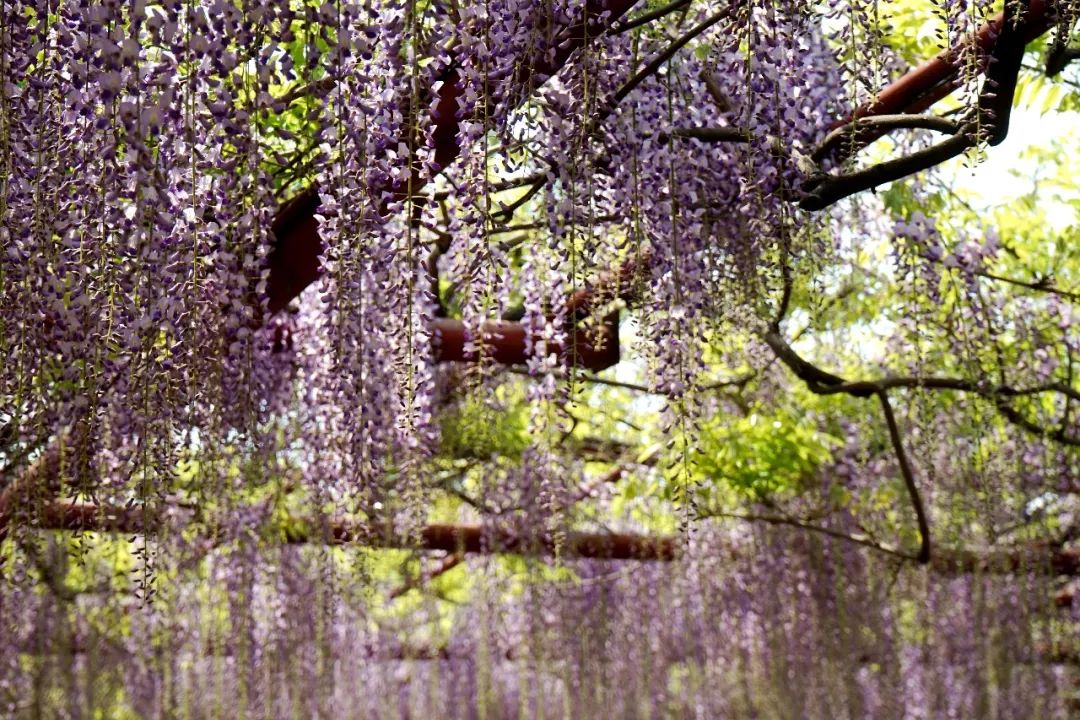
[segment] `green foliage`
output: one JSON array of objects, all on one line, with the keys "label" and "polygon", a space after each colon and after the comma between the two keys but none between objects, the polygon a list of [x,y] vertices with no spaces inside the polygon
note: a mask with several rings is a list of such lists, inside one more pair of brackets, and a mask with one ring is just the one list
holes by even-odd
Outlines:
[{"label": "green foliage", "polygon": [[1018,79],[1016,91],[1016,106],[1020,108],[1029,108],[1037,110],[1040,114],[1044,115],[1053,110],[1062,109],[1062,102],[1067,96],[1071,96],[1066,87],[1060,83],[1048,78],[1041,72],[1022,73]]},{"label": "green foliage", "polygon": [[452,458],[467,458],[486,460],[495,456],[518,457],[529,444],[527,407],[523,402],[507,403],[509,391],[501,387],[494,402],[482,400],[470,395],[446,410],[440,415],[441,439],[441,453]]},{"label": "green foliage", "polygon": [[887,26],[885,37],[888,45],[895,50],[906,63],[913,65],[935,55],[945,47],[943,35],[945,24],[938,11],[936,4],[927,0],[905,0],[881,5],[879,11],[886,14]]},{"label": "green foliage", "polygon": [[760,406],[746,416],[735,418],[720,416],[703,425],[698,433],[692,462],[696,472],[704,479],[703,490],[707,495],[713,490],[708,483],[728,487],[740,495],[755,500],[766,500],[776,495],[799,492],[811,482],[817,470],[832,458],[832,451],[839,443],[838,439],[821,430],[811,417],[789,408],[769,408]]}]

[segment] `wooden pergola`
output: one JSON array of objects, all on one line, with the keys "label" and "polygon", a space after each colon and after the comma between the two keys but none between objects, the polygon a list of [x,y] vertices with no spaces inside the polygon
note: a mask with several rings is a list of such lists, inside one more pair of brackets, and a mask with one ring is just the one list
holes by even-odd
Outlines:
[{"label": "wooden pergola", "polygon": [[[400,537],[387,528],[334,519],[314,519],[291,526],[281,540],[291,543],[361,544],[463,553],[507,552],[618,560],[669,561],[679,556],[679,539],[622,533],[572,533],[558,542],[550,537],[521,537],[501,528],[482,525],[427,525],[417,537]],[[38,528],[84,532],[153,533],[139,509],[50,501],[60,490],[58,450],[53,444],[39,460],[0,492],[0,541],[6,537],[20,508],[30,508]],[[309,187],[279,209],[273,222],[273,246],[269,255],[268,310],[277,313],[320,277],[319,258],[323,248],[316,217],[319,206],[318,188]],[[628,280],[649,262],[647,257],[637,259],[594,287],[580,289],[567,299],[571,347],[558,349],[565,365],[603,371],[619,361],[618,312],[606,316],[600,333],[579,331],[577,324],[595,303],[604,302],[630,285]],[[873,101],[834,123],[836,129],[865,118],[922,112],[960,86],[959,50],[952,48],[917,67],[881,90]],[[941,550],[931,560],[931,567],[944,572],[992,571],[1017,572],[1037,567],[1053,574],[1076,575],[1080,569],[1080,551],[1032,544],[1012,551]],[[584,20],[559,39],[549,60],[527,70],[523,76],[545,78],[557,73],[573,54],[629,12],[637,0],[587,0]],[[457,100],[466,92],[460,75],[452,63],[431,90],[433,111],[429,119],[435,163],[446,169],[459,156]],[[498,364],[519,365],[527,362],[525,325],[501,320],[487,322],[481,329],[484,355]],[[474,361],[482,358],[465,353],[467,328],[459,320],[435,319],[437,361]],[[1053,27],[1052,7],[1044,0],[1032,0],[1020,31],[1028,42]],[[1003,19],[1000,14],[980,28],[974,38],[981,52],[989,55],[1002,29]],[[880,137],[885,131],[871,127],[858,130],[855,138],[842,144],[847,153]],[[408,186],[414,195],[423,187],[423,179],[414,171],[413,182],[381,189],[397,199],[406,199]]]}]

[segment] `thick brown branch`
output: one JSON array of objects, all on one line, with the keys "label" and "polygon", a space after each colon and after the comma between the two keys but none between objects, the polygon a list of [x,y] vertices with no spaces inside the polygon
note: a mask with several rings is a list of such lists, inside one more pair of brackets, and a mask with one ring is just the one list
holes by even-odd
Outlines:
[{"label": "thick brown branch", "polygon": [[284,94],[276,100],[276,104],[280,107],[285,108],[298,99],[313,96],[319,97],[324,95],[334,88],[336,83],[336,79],[332,77],[327,77],[320,80],[296,86]]},{"label": "thick brown branch", "polygon": [[860,170],[835,176],[823,174],[811,178],[804,189],[806,194],[799,204],[802,209],[810,211],[821,210],[847,197],[931,168],[957,156],[973,146],[973,140],[965,134],[960,133],[931,147]]},{"label": "thick brown branch", "polygon": [[1080,48],[1062,47],[1059,52],[1052,51],[1048,53],[1046,63],[1045,74],[1049,77],[1053,78],[1060,74],[1068,64],[1075,60],[1080,59]]},{"label": "thick brown branch", "polygon": [[[445,318],[436,318],[433,323],[435,338],[435,358],[438,362],[461,361],[470,362],[484,357],[505,365],[525,365],[530,358],[526,350],[526,328],[521,322],[491,321],[482,324],[477,342],[481,352],[466,352],[466,328],[463,321]],[[583,328],[575,324],[569,328],[570,341],[567,347],[556,344],[549,344],[549,351],[567,365],[598,371],[609,368],[619,361],[620,353],[617,316],[594,328]]]},{"label": "thick brown branch", "polygon": [[[793,371],[795,375],[804,381],[813,392],[824,395],[828,388],[845,385],[844,379],[820,369],[802,358],[785,342],[778,332],[770,330],[764,334],[763,338],[779,359]],[[855,391],[848,393],[859,397],[869,397],[876,390]]]},{"label": "thick brown branch", "polygon": [[817,162],[829,156],[841,142],[858,142],[858,138],[873,132],[879,134],[899,129],[928,129],[952,135],[956,134],[960,128],[956,122],[943,117],[928,115],[889,114],[859,118],[830,132],[813,152],[811,156]]},{"label": "thick brown branch", "polygon": [[878,380],[847,382],[822,389],[819,394],[833,394],[842,393],[863,396],[872,392],[902,388],[916,388],[950,390],[975,393],[985,397],[1018,397],[1049,393],[1058,393],[1080,401],[1080,391],[1059,382],[1046,383],[1026,388],[1017,388],[1007,385],[987,385],[958,378],[929,376],[931,377],[889,377]]},{"label": "thick brown branch", "polygon": [[976,119],[980,126],[979,133],[988,144],[993,146],[1002,142],[1008,134],[1011,111],[1020,69],[1026,48],[1025,23],[1031,10],[1031,0],[1007,0],[1004,5],[1001,29],[990,56],[986,72],[986,80],[979,98]]}]

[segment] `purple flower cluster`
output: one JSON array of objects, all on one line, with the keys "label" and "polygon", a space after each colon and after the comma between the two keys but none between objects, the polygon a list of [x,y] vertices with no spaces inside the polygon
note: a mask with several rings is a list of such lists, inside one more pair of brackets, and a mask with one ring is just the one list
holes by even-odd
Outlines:
[{"label": "purple flower cluster", "polygon": [[[897,457],[876,415],[822,402],[804,420],[842,440],[786,510],[802,517],[832,513],[815,529],[692,519],[694,419],[711,413],[755,413],[806,396],[760,338],[732,350],[716,338],[786,331],[795,273],[847,256],[866,234],[892,241],[902,316],[851,320],[850,326],[888,325],[882,376],[945,368],[965,394],[946,405],[913,382],[895,395],[938,543],[994,545],[1052,504],[1067,519],[1080,459],[1053,441],[1080,435],[1075,403],[1076,308],[1037,282],[1014,281],[1032,294],[986,292],[1002,242],[983,228],[946,228],[917,211],[894,224],[877,201],[855,202],[815,217],[796,208],[817,142],[896,66],[872,0],[691,3],[635,30],[602,32],[615,1],[359,2],[6,0],[0,13],[0,486],[58,446],[55,471],[12,510],[0,505],[0,704],[11,717],[165,716],[358,717],[1065,717],[1073,673],[1062,660],[1063,610],[1053,606],[1046,563],[903,565],[871,540],[904,527]],[[649,390],[664,400],[635,413],[658,425],[668,455],[646,470],[646,499],[581,488],[587,461],[573,452],[581,388],[563,381],[574,337],[631,298]],[[499,526],[557,558],[469,556],[417,592],[414,554],[360,546],[422,537],[424,523],[454,515]],[[317,194],[320,279],[275,317],[267,308],[274,208],[297,191]],[[440,417],[468,394],[492,414],[524,402],[522,435],[478,458],[438,457]],[[571,531],[669,531],[683,513],[678,557],[667,563],[575,558]],[[121,543],[109,533],[45,533],[53,496],[126,509],[145,529]],[[517,398],[486,355],[484,324],[501,316],[521,318],[529,383]],[[476,369],[438,367],[439,319],[461,319]],[[725,399],[702,399],[703,378],[716,356],[753,372]],[[939,2],[953,44],[990,9],[987,2]],[[570,309],[566,300],[583,285],[621,282],[592,306]],[[350,543],[328,516],[367,523],[373,534]],[[681,505],[660,517],[642,510],[674,486]],[[818,355],[840,367],[859,353],[821,347]],[[974,51],[959,55],[974,84]]]}]

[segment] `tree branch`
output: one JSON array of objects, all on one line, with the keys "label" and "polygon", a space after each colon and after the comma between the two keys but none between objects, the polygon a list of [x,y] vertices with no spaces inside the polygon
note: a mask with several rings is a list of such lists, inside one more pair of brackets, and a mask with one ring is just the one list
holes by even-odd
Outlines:
[{"label": "tree branch", "polygon": [[616,106],[639,86],[643,82],[654,74],[680,50],[691,41],[707,31],[715,25],[729,16],[735,7],[734,2],[707,18],[693,27],[681,36],[672,42],[620,88],[607,102],[599,117],[592,123],[593,127],[599,126],[607,116],[613,112]]},{"label": "tree branch", "polygon": [[957,125],[955,134],[934,146],[857,171],[835,175],[820,173],[809,178],[803,188],[805,195],[798,205],[808,211],[821,210],[849,196],[930,168],[957,156],[983,141],[992,146],[999,144],[1007,135],[1012,104],[1019,71],[1026,43],[1021,20],[1028,10],[1031,0],[1020,0],[1021,11],[1018,17],[1012,2],[1006,2],[1000,31],[990,55],[986,76],[977,104],[967,119]]},{"label": "tree branch", "polygon": [[971,138],[961,132],[934,146],[857,171],[838,175],[819,174],[810,178],[804,187],[805,195],[798,205],[803,209],[810,211],[822,210],[849,196],[936,166],[964,152],[974,144]]},{"label": "tree branch", "polygon": [[303,97],[324,95],[334,88],[336,81],[335,77],[329,76],[320,80],[295,86],[284,94],[275,100],[274,103],[283,109],[288,107],[292,102]]},{"label": "tree branch", "polygon": [[929,526],[924,506],[915,480],[913,471],[904,448],[898,425],[886,392],[882,391],[877,393],[880,400],[891,440],[911,502],[915,511],[920,535],[920,548],[916,558],[919,563],[924,564],[929,563],[931,556],[931,544]]},{"label": "tree branch", "polygon": [[[1080,572],[1080,548],[1058,548],[1042,541],[1027,544],[1000,548],[937,548],[926,565],[935,572],[947,575],[974,573],[1011,574],[1038,571],[1048,575],[1075,576]],[[909,562],[920,562],[918,557],[875,541],[868,537],[848,534],[841,531],[782,515],[770,515],[746,513],[711,512],[708,517],[724,517],[745,521],[787,526],[851,543]],[[1054,601],[1061,606],[1070,606],[1073,600],[1072,593],[1062,592]]]},{"label": "tree branch", "polygon": [[86,442],[87,429],[85,422],[78,422],[73,430],[64,429],[54,437],[35,461],[12,480],[0,493],[0,543],[6,538],[12,521],[20,508],[33,508],[42,497],[50,500],[60,491],[63,477],[62,470],[66,461],[71,463],[72,445],[77,448]]},{"label": "tree branch", "polygon": [[675,128],[671,133],[672,137],[688,139],[695,139],[710,143],[721,143],[725,142],[740,143],[747,143],[751,141],[751,136],[746,130],[735,127],[702,127],[700,128]]},{"label": "tree branch", "polygon": [[1026,388],[1017,388],[1007,385],[987,386],[979,383],[958,378],[930,376],[931,377],[887,377],[879,380],[846,382],[823,389],[819,394],[827,395],[841,393],[857,395],[863,397],[871,393],[901,388],[918,388],[952,390],[975,393],[985,397],[1020,397],[1046,393],[1058,393],[1070,398],[1080,400],[1080,392],[1062,383],[1050,382]]},{"label": "tree branch", "polygon": [[867,537],[861,537],[787,516],[720,512],[706,512],[707,516],[737,519],[749,522],[762,522],[767,524],[788,526],[814,533],[822,534],[832,538],[859,545],[898,558],[909,561],[914,561],[918,558],[913,555],[877,542]]},{"label": "tree branch", "polygon": [[455,568],[466,559],[463,553],[453,553],[448,555],[436,566],[416,577],[411,578],[391,592],[388,597],[392,600],[399,598],[410,591],[428,583]]},{"label": "tree branch", "polygon": [[613,24],[607,34],[617,34],[628,31],[662,18],[689,5],[692,0],[674,0],[674,1],[657,9],[626,20],[622,22]]},{"label": "tree branch", "polygon": [[999,412],[1011,422],[1037,436],[1046,438],[1067,445],[1080,447],[1080,437],[1074,438],[1066,434],[1064,426],[1053,431],[1030,420],[1008,404],[1003,398],[997,398],[996,405]]},{"label": "tree branch", "polygon": [[831,131],[811,154],[811,158],[818,162],[829,156],[833,149],[843,141],[857,141],[859,137],[872,132],[882,133],[900,129],[926,129],[954,135],[961,129],[956,122],[943,117],[928,115],[902,114],[889,114],[861,117]]},{"label": "tree branch", "polygon": [[[830,388],[846,384],[844,379],[838,376],[820,369],[802,358],[785,342],[777,331],[771,330],[765,333],[763,338],[779,359],[793,371],[795,375],[804,381],[812,391],[818,394],[824,394]],[[861,391],[850,391],[847,393],[860,397],[869,397],[876,389]]]},{"label": "tree branch", "polygon": [[774,329],[762,335],[765,341],[780,360],[816,394],[823,395],[843,394],[863,398],[897,388],[920,388],[972,392],[992,400],[999,411],[1007,420],[1033,434],[1051,439],[1070,446],[1080,446],[1080,439],[1068,436],[1063,428],[1051,430],[1029,420],[1007,403],[1008,398],[1019,397],[1051,392],[1059,393],[1070,399],[1080,399],[1080,392],[1062,383],[1053,382],[1026,388],[1016,388],[1006,385],[987,386],[977,382],[945,377],[896,377],[873,380],[849,382],[810,363],[797,354]]},{"label": "tree branch", "polygon": [[1080,59],[1080,49],[1067,47],[1063,47],[1060,51],[1056,52],[1052,49],[1047,55],[1045,73],[1048,77],[1053,78],[1060,74],[1068,64],[1075,60]]},{"label": "tree branch", "polygon": [[974,274],[984,278],[1017,286],[1043,293],[1053,294],[1074,302],[1080,302],[1080,292],[1063,289],[1055,286],[1051,278],[1039,277],[1032,281],[1028,281],[994,274],[989,272],[976,270]]}]

